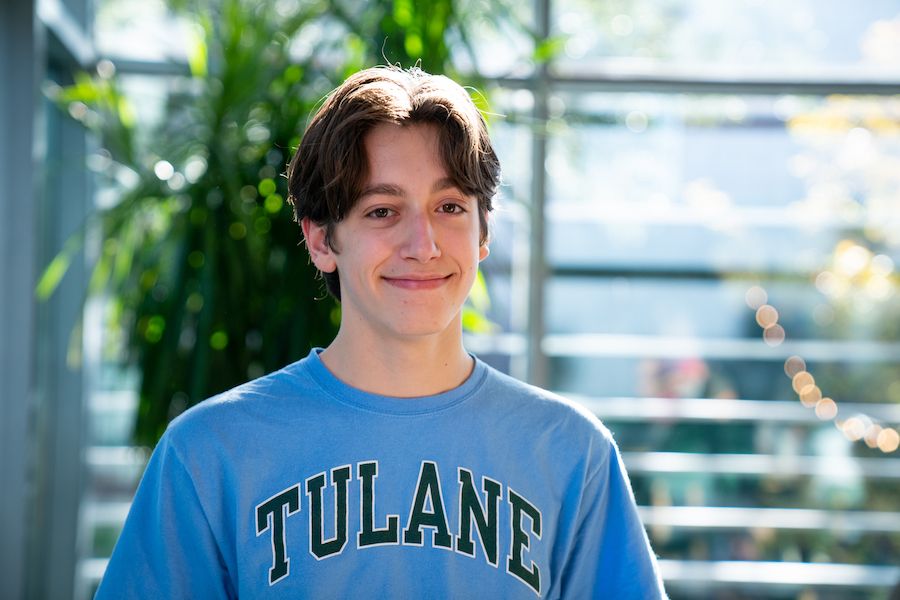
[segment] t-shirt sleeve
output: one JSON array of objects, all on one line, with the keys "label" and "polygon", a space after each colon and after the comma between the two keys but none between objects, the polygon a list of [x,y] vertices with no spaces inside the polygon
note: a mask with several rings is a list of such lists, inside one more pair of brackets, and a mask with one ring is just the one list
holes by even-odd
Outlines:
[{"label": "t-shirt sleeve", "polygon": [[96,600],[113,599],[155,599],[204,598],[215,599],[236,598],[218,546],[190,475],[165,435],[154,452],[141,481],[128,516],[96,595]]},{"label": "t-shirt sleeve", "polygon": [[664,600],[666,596],[652,549],[638,514],[632,490],[621,458],[614,442],[607,437],[609,451],[600,468],[587,480],[578,513],[579,521],[572,548],[561,575],[561,598],[615,598],[619,600]]}]

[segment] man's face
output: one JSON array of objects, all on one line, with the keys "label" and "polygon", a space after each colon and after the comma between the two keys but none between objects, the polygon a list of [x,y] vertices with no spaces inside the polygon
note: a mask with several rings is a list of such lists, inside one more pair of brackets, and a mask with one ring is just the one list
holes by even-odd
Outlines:
[{"label": "man's face", "polygon": [[335,252],[318,241],[315,225],[307,236],[317,267],[325,273],[339,269],[342,306],[342,327],[368,335],[406,338],[432,335],[460,329],[461,308],[475,279],[478,265],[488,254],[487,245],[479,245],[479,207],[476,199],[465,195],[452,184],[441,162],[438,149],[438,132],[433,125],[378,125],[365,139],[369,174],[365,193],[335,229]]}]

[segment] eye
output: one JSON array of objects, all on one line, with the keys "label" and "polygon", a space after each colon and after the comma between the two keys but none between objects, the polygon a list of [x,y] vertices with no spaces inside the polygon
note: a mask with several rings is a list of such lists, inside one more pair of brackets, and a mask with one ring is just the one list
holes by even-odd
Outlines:
[{"label": "eye", "polygon": [[385,218],[391,215],[392,211],[388,208],[380,207],[369,212],[368,215],[376,218],[381,219]]},{"label": "eye", "polygon": [[441,206],[441,211],[443,212],[452,214],[465,212],[463,208],[459,204],[453,203],[446,203]]}]

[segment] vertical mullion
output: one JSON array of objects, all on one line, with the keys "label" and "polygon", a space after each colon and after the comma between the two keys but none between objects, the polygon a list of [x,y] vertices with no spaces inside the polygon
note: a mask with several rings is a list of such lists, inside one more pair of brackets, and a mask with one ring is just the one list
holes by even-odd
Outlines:
[{"label": "vertical mullion", "polygon": [[[532,149],[532,173],[530,227],[530,244],[528,314],[528,349],[527,362],[529,382],[542,387],[547,387],[549,380],[547,359],[542,350],[541,345],[545,331],[544,316],[544,291],[546,279],[544,209],[546,194],[546,173],[545,168],[547,137],[548,66],[546,62],[537,65],[533,113],[535,128]],[[536,28],[542,41],[549,37],[550,14],[550,0],[536,0],[535,9]]]},{"label": "vertical mullion", "polygon": [[0,596],[16,600],[24,597],[25,548],[27,536],[26,517],[28,510],[29,413],[33,379],[34,347],[34,290],[37,246],[35,239],[37,214],[33,157],[33,133],[38,62],[35,39],[33,0],[18,0],[14,2],[0,2],[0,94],[0,251],[0,394],[0,537]]}]

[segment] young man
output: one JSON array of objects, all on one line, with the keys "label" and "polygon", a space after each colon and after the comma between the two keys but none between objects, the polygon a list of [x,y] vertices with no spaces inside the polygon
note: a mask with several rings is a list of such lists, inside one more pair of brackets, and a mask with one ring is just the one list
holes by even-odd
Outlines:
[{"label": "young man", "polygon": [[153,454],[97,598],[595,598],[648,600],[665,597],[647,537],[639,521],[630,486],[611,436],[595,417],[563,399],[503,375],[466,353],[462,345],[461,308],[487,251],[487,217],[499,179],[499,166],[482,118],[463,88],[445,78],[391,68],[374,68],[353,75],[329,97],[308,128],[290,168],[290,195],[312,259],[343,306],[339,333],[332,344],[287,367],[204,402],[173,421]]}]

